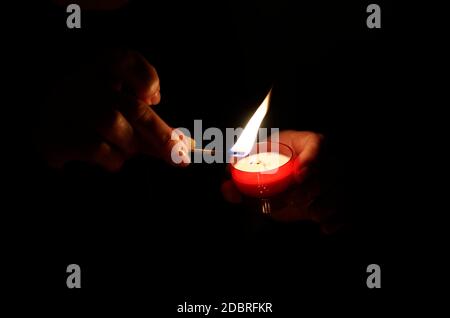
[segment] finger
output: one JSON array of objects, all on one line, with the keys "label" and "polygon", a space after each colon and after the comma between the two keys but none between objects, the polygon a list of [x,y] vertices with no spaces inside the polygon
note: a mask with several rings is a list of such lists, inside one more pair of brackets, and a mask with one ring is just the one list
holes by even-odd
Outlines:
[{"label": "finger", "polygon": [[307,165],[313,161],[317,160],[323,139],[323,135],[312,132],[304,131],[300,132],[300,131],[287,130],[289,131],[283,131],[279,133],[273,134],[267,139],[270,141],[281,142],[286,144],[291,147],[295,155],[299,157],[304,165]]},{"label": "finger", "polygon": [[133,129],[129,122],[126,119],[119,111],[115,110],[103,116],[101,120],[97,126],[97,131],[109,144],[113,145],[123,153],[125,157],[130,157],[136,154],[138,145],[137,144]]},{"label": "finger", "polygon": [[323,141],[323,135],[312,132],[304,131],[301,132],[297,131],[284,131],[272,135],[268,140],[284,143],[291,147],[294,152],[295,159],[294,164],[294,179],[300,183],[304,181],[311,172],[311,167],[318,159]]},{"label": "finger", "polygon": [[232,181],[231,180],[227,180],[221,184],[221,191],[223,195],[225,200],[231,203],[239,203],[242,201],[242,197]]},{"label": "finger", "polygon": [[308,166],[313,162],[317,161],[321,147],[323,136],[319,134],[312,133],[303,140],[299,140],[294,142],[294,148],[297,153],[299,153],[298,158],[300,162],[301,167]]},{"label": "finger", "polygon": [[310,174],[312,170],[311,165],[318,160],[319,154],[321,147],[323,136],[318,134],[310,134],[305,140],[302,144],[303,148],[299,146],[294,150],[299,151],[299,155],[294,162],[294,178],[296,182],[301,183],[307,178]]},{"label": "finger", "polygon": [[80,161],[99,165],[108,171],[114,172],[119,170],[122,166],[126,158],[118,151],[114,149],[115,148],[105,142],[94,142],[90,143],[66,146],[65,148],[60,148],[57,153],[51,153],[47,154],[47,158],[50,165],[55,168],[62,168],[67,162],[74,161]]},{"label": "finger", "polygon": [[173,139],[177,139],[183,142],[184,143],[188,150],[188,152],[195,148],[196,144],[195,140],[188,136],[184,135],[182,131],[178,129],[175,129],[172,131]]},{"label": "finger", "polygon": [[123,114],[128,120],[137,133],[138,132],[141,138],[143,147],[142,152],[160,157],[172,164],[184,166],[190,164],[190,159],[188,155],[188,149],[183,141],[181,141],[178,133],[173,133],[173,129],[159,117],[153,109],[141,101],[125,96],[121,96],[121,109]]},{"label": "finger", "polygon": [[117,62],[113,64],[113,73],[115,78],[119,81],[121,90],[139,99],[148,105],[155,105],[159,103],[161,98],[160,91],[160,81],[156,69],[150,64],[147,61],[143,56],[136,52],[130,51],[122,52],[118,58],[117,56]]},{"label": "finger", "polygon": [[302,183],[310,174],[312,170],[311,166],[317,161],[320,153],[323,136],[319,134],[305,132],[304,138],[294,138],[291,143],[291,145],[293,148],[294,152],[298,154],[294,162],[294,178],[297,183]]},{"label": "finger", "polygon": [[126,159],[123,154],[118,151],[112,146],[105,142],[102,142],[94,148],[92,152],[88,152],[87,155],[90,159],[89,162],[100,165],[102,167],[106,170],[112,172],[116,172],[120,170],[124,163]]},{"label": "finger", "polygon": [[300,161],[298,158],[294,161],[294,178],[295,182],[300,183],[304,182],[310,174],[311,170],[310,167],[306,166],[301,166]]},{"label": "finger", "polygon": [[171,141],[172,143],[171,148],[170,159],[169,163],[170,163],[176,166],[180,166],[184,167],[190,164],[190,159],[188,151],[185,143],[181,141],[174,141],[177,139],[173,138],[175,139]]},{"label": "finger", "polygon": [[[182,147],[182,151],[186,153],[189,158],[189,163],[190,161],[190,155],[192,150],[196,148],[196,144],[195,140],[190,137],[186,135],[179,129],[173,129],[171,139],[176,142],[180,141],[184,146]],[[172,161],[174,160],[172,157]]]}]

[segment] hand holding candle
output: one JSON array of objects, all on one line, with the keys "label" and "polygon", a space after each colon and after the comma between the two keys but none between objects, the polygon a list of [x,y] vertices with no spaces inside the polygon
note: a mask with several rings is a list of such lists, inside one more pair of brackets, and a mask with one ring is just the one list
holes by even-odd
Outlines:
[{"label": "hand holding candle", "polygon": [[269,140],[275,137],[276,139],[290,147],[294,153],[293,173],[294,181],[299,184],[305,180],[312,171],[314,166],[319,159],[323,144],[324,136],[320,134],[308,131],[303,131],[285,130],[287,131],[282,131],[276,136],[271,136]]},{"label": "hand holding candle", "polygon": [[[289,145],[293,152],[293,158],[289,161],[293,164],[289,167],[289,175],[291,182],[290,189],[280,192],[279,198],[286,203],[283,209],[277,210],[276,213],[272,213],[271,217],[276,220],[289,222],[293,221],[306,220],[315,222],[320,224],[320,228],[323,233],[328,234],[333,233],[340,228],[340,224],[329,223],[330,218],[334,218],[336,213],[333,195],[328,194],[323,198],[321,194],[325,187],[315,176],[315,167],[318,162],[323,146],[323,136],[314,132],[300,131],[282,131],[273,139],[278,139],[281,144]],[[235,179],[223,182],[221,189],[223,196],[228,202],[237,204],[241,202],[246,194],[238,189]],[[318,196],[321,195],[321,199],[317,201]],[[232,174],[234,168],[230,167]],[[284,184],[285,180],[280,182]]]},{"label": "hand holding candle", "polygon": [[[266,198],[277,194],[287,189],[295,176],[298,182],[307,172],[306,164],[310,163],[318,154],[321,135],[308,132],[298,132],[288,131],[284,133],[287,143],[279,143],[280,136],[271,136],[271,141],[255,144],[260,126],[268,110],[271,96],[270,90],[264,100],[250,119],[236,142],[231,149],[232,156],[231,175],[235,185],[240,192],[251,197]],[[295,147],[296,153],[291,149]]]},{"label": "hand holding candle", "polygon": [[[313,169],[314,164],[318,161],[323,141],[323,136],[313,132],[294,131],[290,130],[291,131],[281,131],[278,136],[276,136],[280,143],[288,146],[292,151],[292,165],[290,168],[290,175],[294,183],[299,184],[303,183]],[[233,203],[237,203],[241,201],[241,194],[231,180],[227,180],[222,186],[222,192],[226,200]],[[273,136],[268,140],[270,141]]]}]

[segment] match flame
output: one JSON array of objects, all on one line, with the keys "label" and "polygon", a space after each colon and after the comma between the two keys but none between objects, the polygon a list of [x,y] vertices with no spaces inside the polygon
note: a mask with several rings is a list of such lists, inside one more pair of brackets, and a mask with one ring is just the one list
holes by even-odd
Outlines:
[{"label": "match flame", "polygon": [[240,136],[237,141],[231,149],[234,156],[242,157],[248,155],[252,149],[256,141],[257,136],[259,128],[268,110],[270,97],[271,95],[271,89],[264,100],[258,108],[254,114],[248,122]]}]

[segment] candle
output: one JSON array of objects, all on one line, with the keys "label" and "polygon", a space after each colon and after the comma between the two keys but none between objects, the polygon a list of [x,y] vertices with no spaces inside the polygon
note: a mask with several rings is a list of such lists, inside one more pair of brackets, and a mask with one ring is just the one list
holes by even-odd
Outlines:
[{"label": "candle", "polygon": [[[290,147],[284,144],[275,142],[263,142],[255,144],[259,128],[268,110],[271,93],[270,90],[264,100],[250,119],[236,142],[230,150],[232,154],[231,161],[231,170],[232,180],[240,192],[247,196],[265,199],[284,191],[291,183],[293,172],[293,152]],[[268,207],[263,210],[270,211]]]},{"label": "candle", "polygon": [[290,184],[292,180],[293,164],[293,152],[287,145],[280,143],[265,142],[256,144],[247,156],[243,157],[233,157],[231,163],[231,173],[232,179],[239,191],[245,195],[253,197],[262,198],[270,197],[284,191]]}]

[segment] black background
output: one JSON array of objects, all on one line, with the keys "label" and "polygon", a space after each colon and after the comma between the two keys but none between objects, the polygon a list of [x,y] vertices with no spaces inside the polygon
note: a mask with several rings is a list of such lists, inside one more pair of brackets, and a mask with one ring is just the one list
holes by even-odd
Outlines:
[{"label": "black background", "polygon": [[[175,305],[187,301],[195,303],[219,303],[223,301],[272,301],[280,312],[302,312],[309,303],[329,304],[338,298],[343,308],[355,298],[378,303],[385,293],[404,285],[406,275],[401,272],[409,246],[398,232],[408,211],[403,185],[417,161],[404,161],[404,150],[409,147],[407,123],[410,115],[405,99],[419,94],[411,75],[411,49],[418,53],[418,44],[410,41],[396,10],[388,3],[378,2],[382,9],[382,28],[378,30],[365,27],[367,1],[358,3],[266,1],[197,3],[147,2],[133,2],[120,12],[98,13],[82,12],[82,30],[65,28],[66,10],[45,3],[28,5],[10,25],[11,51],[19,67],[12,78],[18,88],[12,109],[22,121],[10,148],[16,155],[10,169],[13,204],[9,214],[14,227],[13,266],[19,272],[14,278],[20,291],[39,294],[75,309],[91,304],[114,308],[125,305],[125,299],[133,299],[129,308],[175,312]],[[315,226],[308,224],[266,224],[262,230],[251,228],[242,207],[229,205],[221,197],[220,184],[225,176],[225,165],[193,165],[186,169],[174,169],[157,160],[141,157],[129,161],[121,172],[112,175],[87,165],[73,164],[60,173],[47,168],[33,149],[31,133],[40,109],[52,85],[75,70],[91,52],[103,47],[125,47],[140,50],[158,70],[162,86],[162,104],[155,109],[173,127],[191,127],[194,119],[202,119],[204,127],[241,127],[273,84],[273,99],[265,125],[282,129],[311,130],[326,134],[329,154],[338,178],[338,210],[352,216],[353,230],[337,236],[322,237]],[[82,270],[82,290],[68,290],[65,285],[67,264],[78,263]],[[366,266],[373,262],[382,267],[382,290],[368,290],[366,286]],[[30,267],[33,272],[32,284],[28,278]],[[265,295],[250,298],[244,295]]]}]

